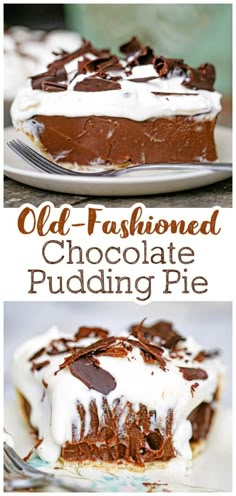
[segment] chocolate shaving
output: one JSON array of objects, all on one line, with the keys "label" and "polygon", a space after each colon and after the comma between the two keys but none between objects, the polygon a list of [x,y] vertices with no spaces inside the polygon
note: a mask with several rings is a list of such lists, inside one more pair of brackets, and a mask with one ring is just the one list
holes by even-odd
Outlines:
[{"label": "chocolate shaving", "polygon": [[43,84],[48,83],[56,83],[58,82],[67,80],[67,74],[65,70],[64,66],[62,66],[58,68],[55,68],[46,72],[39,74],[35,76],[31,77],[31,85],[33,89],[43,89]]},{"label": "chocolate shaving", "polygon": [[70,371],[76,378],[80,380],[90,389],[94,389],[102,394],[107,395],[116,388],[116,382],[112,375],[100,367],[94,364],[92,360],[88,357],[83,357],[78,359],[69,365]]},{"label": "chocolate shaving", "polygon": [[145,65],[152,64],[154,58],[154,54],[152,49],[151,48],[147,46],[142,49],[139,54],[135,56],[133,60],[130,62],[128,63],[132,66],[139,65]]},{"label": "chocolate shaving", "polygon": [[134,346],[138,347],[143,353],[144,362],[145,361],[148,363],[154,363],[153,358],[158,364],[162,370],[165,370],[166,366],[166,360],[160,355],[162,355],[164,350],[163,350],[157,346],[153,345],[150,345],[149,343],[142,341],[136,341],[128,338],[128,342]]},{"label": "chocolate shaving", "polygon": [[194,359],[194,361],[200,362],[204,361],[206,357],[205,352],[206,351],[200,351],[196,356]]},{"label": "chocolate shaving", "polygon": [[185,379],[189,381],[196,380],[206,380],[208,377],[208,375],[206,371],[200,368],[195,368],[179,367],[179,369],[182,373],[184,378]]},{"label": "chocolate shaving", "polygon": [[194,359],[194,361],[202,362],[203,361],[208,358],[215,358],[215,357],[220,355],[220,351],[219,350],[205,351],[203,350],[199,352]]},{"label": "chocolate shaving", "polygon": [[49,69],[53,68],[58,68],[63,66],[73,60],[87,53],[91,53],[96,56],[98,57],[102,57],[109,56],[110,52],[111,51],[107,49],[101,50],[97,50],[92,44],[92,43],[86,40],[83,40],[83,45],[79,48],[72,52],[64,55],[58,59],[54,61],[47,66]]},{"label": "chocolate shaving", "polygon": [[215,349],[217,350],[205,351],[205,357],[208,358],[215,358],[215,357],[220,355],[220,350],[219,350]]},{"label": "chocolate shaving", "polygon": [[[94,76],[107,80],[112,81],[117,81],[122,79],[122,75],[112,76],[108,73],[100,71],[98,71]],[[79,61],[78,66],[79,69],[79,64],[82,64],[81,66],[81,70],[78,70],[78,72],[76,72],[74,76],[71,80],[70,83],[76,79],[76,77],[82,73],[86,74],[86,63],[85,65],[82,61],[81,63]]]},{"label": "chocolate shaving", "polygon": [[196,69],[189,67],[187,71],[185,80],[181,84],[187,87],[192,88],[201,89],[209,91],[214,91],[215,73],[215,67],[211,64],[205,63],[200,66]]},{"label": "chocolate shaving", "polygon": [[117,341],[117,338],[113,337],[107,337],[109,338],[102,339],[88,346],[77,350],[69,356],[65,358],[63,363],[59,365],[59,370],[55,372],[55,375],[62,369],[72,363],[80,357],[92,354],[97,353],[101,350],[105,350],[111,345]]},{"label": "chocolate shaving", "polygon": [[42,383],[46,390],[48,388],[48,384],[43,378]]},{"label": "chocolate shaving", "polygon": [[98,358],[94,355],[90,355],[92,356],[89,356],[89,358],[93,364],[97,366],[98,367],[100,366],[100,362]]},{"label": "chocolate shaving", "polygon": [[136,37],[132,37],[128,42],[120,46],[120,52],[128,56],[142,49],[142,46],[138,39]]},{"label": "chocolate shaving", "polygon": [[127,79],[129,80],[127,81],[136,82],[138,83],[139,82],[143,83],[141,82],[148,82],[152,80],[157,79],[157,76],[152,76],[148,77],[134,78]]},{"label": "chocolate shaving", "polygon": [[78,61],[78,72],[77,72],[72,80],[73,82],[73,80],[77,75],[81,74],[85,74],[87,71],[87,65],[90,61],[90,59],[89,58],[85,56],[83,60]]},{"label": "chocolate shaving", "polygon": [[105,91],[116,90],[121,88],[120,84],[117,82],[106,80],[100,78],[94,77],[89,77],[80,82],[77,82],[73,89],[75,90],[73,91],[92,92],[96,92]]},{"label": "chocolate shaving", "polygon": [[36,371],[34,370],[39,371],[50,363],[50,361],[49,360],[45,360],[45,361],[37,363],[33,362],[32,364],[31,371],[33,372]]},{"label": "chocolate shaving", "polygon": [[101,352],[99,352],[99,356],[109,356],[113,357],[122,358],[126,357],[128,354],[128,350],[124,348],[124,344],[123,346],[119,346],[109,347],[108,349]]},{"label": "chocolate shaving", "polygon": [[48,92],[57,92],[66,91],[67,89],[67,85],[63,84],[61,84],[54,82],[49,82],[51,81],[44,82],[43,80],[42,85],[42,90]]},{"label": "chocolate shaving", "polygon": [[71,351],[71,353],[74,349],[79,350],[73,346],[71,346],[71,342],[73,344],[77,341],[74,339],[58,338],[60,339],[55,339],[50,342],[46,350],[46,353],[50,356],[66,353],[67,351]]},{"label": "chocolate shaving", "polygon": [[161,355],[163,354],[163,350],[157,346],[149,344],[148,342],[140,341],[133,340],[129,338],[123,338],[107,337],[109,338],[102,339],[84,348],[79,349],[74,351],[71,355],[65,358],[63,363],[59,365],[59,370],[55,371],[55,375],[61,370],[75,361],[84,356],[91,357],[105,355],[116,357],[123,357],[127,356],[127,351],[132,350],[131,346],[139,347],[142,352],[142,356],[147,363],[157,363],[165,371],[166,361]]},{"label": "chocolate shaving", "polygon": [[102,339],[106,338],[108,336],[109,332],[109,331],[106,330],[101,328],[89,327],[83,326],[81,327],[80,327],[74,337],[75,337],[76,340],[79,340],[83,338],[92,337],[99,337]]},{"label": "chocolate shaving", "polygon": [[80,57],[86,53],[90,52],[90,48],[92,47],[91,43],[87,41],[84,41],[83,45],[79,48],[68,54],[65,54],[61,57],[52,62],[46,66],[50,69],[53,68],[58,68],[63,66],[76,58]]},{"label": "chocolate shaving", "polygon": [[35,452],[39,446],[40,446],[43,441],[44,440],[40,438],[35,445],[23,459],[24,462],[28,462],[31,457]]},{"label": "chocolate shaving", "polygon": [[65,55],[68,55],[69,52],[64,50],[65,49],[55,49],[57,50],[53,50],[52,53],[52,54],[56,56],[61,57]]},{"label": "chocolate shaving", "polygon": [[192,397],[194,397],[195,389],[200,386],[199,385],[198,383],[195,383],[191,385],[190,388],[191,393]]},{"label": "chocolate shaving", "polygon": [[166,92],[150,92],[153,94],[159,96],[197,96],[197,93],[182,93]]},{"label": "chocolate shaving", "polygon": [[54,71],[49,71],[42,73],[35,76],[31,77],[31,83],[32,89],[36,90],[37,89],[42,89],[42,83],[48,81],[53,81],[54,75]]},{"label": "chocolate shaving", "polygon": [[156,337],[160,338],[160,345],[166,348],[170,349],[174,349],[177,343],[182,340],[184,341],[186,339],[183,337],[175,331],[174,331],[171,323],[163,321],[160,321],[149,327],[143,326],[143,323],[131,327],[131,334],[139,339],[143,339],[150,341]]},{"label": "chocolate shaving", "polygon": [[103,57],[92,60],[89,61],[86,65],[86,69],[91,72],[98,72],[96,71],[102,72],[106,72],[106,70],[118,70],[123,69],[123,68],[117,56],[113,55],[108,56],[110,57]]},{"label": "chocolate shaving", "polygon": [[[120,51],[126,56],[126,67],[124,68],[121,61],[116,55],[112,55],[109,49],[98,50],[90,42],[84,39],[81,47],[71,53],[63,51],[54,53],[58,56],[53,62],[48,65],[48,71],[32,77],[31,82],[33,89],[41,89],[45,91],[63,91],[67,89],[62,85],[55,85],[51,84],[67,81],[67,74],[64,66],[74,59],[81,58],[78,62],[78,70],[73,79],[79,74],[85,74],[88,72],[95,72],[96,75],[94,79],[99,78],[96,86],[91,77],[75,85],[75,91],[105,91],[109,90],[120,89],[120,85],[114,86],[102,85],[101,80],[108,80],[115,83],[121,76],[111,77],[106,71],[121,70],[125,76],[132,74],[132,67],[138,65],[154,64],[153,65],[159,77],[166,77],[170,74],[172,75],[184,75],[183,85],[189,88],[202,89],[213,91],[213,87],[215,79],[215,69],[213,65],[206,63],[201,65],[196,69],[192,68],[184,63],[184,59],[168,58],[161,56],[155,57],[152,49],[148,46],[142,46],[139,40],[134,36],[129,42],[124,44],[120,47]],[[143,78],[134,78],[129,80],[136,82],[148,82],[155,78],[149,77]],[[96,57],[93,61],[86,54],[92,54]],[[158,95],[162,93],[157,92],[153,94]],[[183,95],[189,96],[190,92]],[[180,95],[174,93],[171,95]]]},{"label": "chocolate shaving", "polygon": [[177,68],[180,72],[184,71],[186,72],[188,65],[187,67],[183,60],[184,59],[166,58],[162,56],[157,56],[153,61],[153,65],[155,69],[160,77],[166,76],[171,72],[173,72]]},{"label": "chocolate shaving", "polygon": [[28,361],[32,361],[39,357],[45,352],[46,348],[44,347],[43,347],[42,348],[33,354],[28,360]]}]

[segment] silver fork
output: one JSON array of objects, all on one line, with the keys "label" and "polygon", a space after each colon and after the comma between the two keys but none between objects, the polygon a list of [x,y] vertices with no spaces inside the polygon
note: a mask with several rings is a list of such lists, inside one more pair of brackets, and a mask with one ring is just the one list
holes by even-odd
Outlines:
[{"label": "silver fork", "polygon": [[92,492],[86,488],[82,488],[76,479],[71,477],[56,477],[52,474],[48,474],[36,469],[23,461],[18,455],[13,448],[9,446],[5,441],[4,444],[4,491],[10,492],[8,491],[22,490],[34,488],[41,488],[49,485],[63,488],[68,490],[71,492]]},{"label": "silver fork", "polygon": [[70,175],[85,177],[104,177],[117,176],[131,172],[135,170],[187,170],[185,171],[198,170],[223,171],[232,172],[232,164],[228,163],[210,163],[206,162],[199,164],[157,164],[135,165],[120,169],[110,168],[98,171],[88,172],[69,170],[54,163],[37,152],[29,146],[18,139],[13,139],[6,144],[10,147],[9,148],[35,168],[49,174]]}]

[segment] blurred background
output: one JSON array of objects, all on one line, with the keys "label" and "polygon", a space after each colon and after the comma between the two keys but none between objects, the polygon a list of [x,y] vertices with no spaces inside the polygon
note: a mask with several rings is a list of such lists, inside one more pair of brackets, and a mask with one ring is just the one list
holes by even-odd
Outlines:
[{"label": "blurred background", "polygon": [[5,26],[20,25],[27,26],[33,29],[68,29],[79,33],[100,47],[110,47],[117,52],[118,46],[134,35],[138,36],[144,44],[149,44],[155,49],[156,53],[166,56],[184,58],[189,65],[197,66],[204,62],[210,62],[215,65],[217,74],[216,89],[223,94],[223,110],[219,122],[225,125],[231,126],[232,90],[232,5],[228,4],[113,4],[71,4],[5,4],[4,9]]},{"label": "blurred background", "polygon": [[227,378],[222,402],[227,406],[231,406],[232,402],[232,308],[231,302],[157,302],[145,305],[140,305],[128,302],[118,302],[114,303],[108,302],[61,302],[5,302],[4,342],[5,368],[5,400],[13,399],[15,393],[11,384],[10,372],[13,353],[24,341],[36,335],[47,331],[51,326],[56,325],[64,332],[74,334],[80,325],[93,326],[106,328],[115,334],[119,334],[128,329],[131,324],[138,323],[147,317],[146,324],[149,325],[159,320],[165,320],[173,322],[175,329],[185,336],[193,336],[206,350],[220,349],[227,373]]}]

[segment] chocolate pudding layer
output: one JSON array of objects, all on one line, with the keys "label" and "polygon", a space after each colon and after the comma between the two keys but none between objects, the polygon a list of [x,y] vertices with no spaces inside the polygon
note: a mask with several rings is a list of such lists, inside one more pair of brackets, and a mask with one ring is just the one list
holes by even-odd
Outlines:
[{"label": "chocolate pudding layer", "polygon": [[[110,410],[105,400],[104,403],[104,415],[102,419],[99,419],[95,402],[90,404],[91,424],[91,432],[78,442],[74,435],[71,443],[67,442],[62,449],[61,455],[64,460],[70,462],[82,462],[87,460],[96,461],[111,462],[121,460],[138,465],[143,466],[145,463],[157,461],[167,461],[176,456],[172,443],[172,422],[173,412],[170,411],[166,421],[166,432],[161,434],[158,429],[152,430],[151,425],[152,413],[148,413],[146,407],[142,405],[137,413],[134,412],[131,405],[127,402],[127,414],[122,429],[119,428],[122,412],[119,411],[119,400],[117,400],[117,404],[114,409]],[[214,412],[212,404],[202,403],[193,411],[189,417],[193,429],[193,433],[191,441],[198,441],[206,439],[210,427]],[[78,404],[78,413],[84,427],[84,413],[82,405]]]},{"label": "chocolate pudding layer", "polygon": [[103,406],[103,415],[99,417],[96,402],[90,402],[91,430],[87,436],[83,436],[85,421],[84,409],[82,405],[78,403],[78,413],[81,419],[82,431],[81,436],[79,441],[76,440],[76,434],[73,433],[72,443],[67,442],[62,449],[62,458],[67,461],[76,461],[81,462],[87,460],[108,462],[122,460],[142,466],[145,462],[152,462],[158,460],[166,461],[176,456],[172,444],[172,425],[173,413],[171,410],[166,419],[165,433],[161,434],[159,429],[151,429],[152,419],[155,412],[148,412],[146,406],[141,404],[138,412],[136,413],[129,402],[125,405],[125,409],[121,408],[119,399],[115,400],[113,408],[109,408],[108,402],[104,399]]},{"label": "chocolate pudding layer", "polygon": [[[91,425],[90,432],[85,436],[85,410],[82,404],[78,400],[77,405],[77,410],[81,426],[81,433],[79,441],[77,438],[75,426],[72,424],[72,442],[66,442],[61,451],[61,457],[66,462],[77,462],[81,463],[87,461],[98,462],[119,462],[124,461],[133,464],[143,466],[148,462],[163,461],[167,461],[176,456],[172,441],[172,433],[173,413],[171,410],[166,419],[166,426],[165,433],[161,434],[159,429],[152,429],[153,415],[155,418],[155,412],[148,412],[146,406],[141,404],[138,412],[134,411],[131,404],[128,401],[125,407],[126,414],[125,418],[120,399],[115,400],[113,408],[109,408],[108,402],[104,398],[102,416],[99,416],[95,400],[90,403],[90,411]],[[214,402],[209,403],[203,402],[191,412],[188,418],[192,426],[192,436],[190,440],[190,444],[205,440],[207,436],[211,426],[215,411]],[[25,398],[21,397],[24,412],[29,422],[31,409],[30,405]]]},{"label": "chocolate pudding layer", "polygon": [[27,122],[27,129],[32,130],[33,134],[31,137],[37,136],[43,148],[55,162],[63,164],[82,165],[116,165],[120,166],[133,164],[169,163],[215,161],[217,158],[213,134],[216,118],[209,120],[203,116],[192,117],[188,116],[174,116],[167,118],[150,119],[141,122],[125,118],[103,117],[78,117],[49,116],[36,115]]}]

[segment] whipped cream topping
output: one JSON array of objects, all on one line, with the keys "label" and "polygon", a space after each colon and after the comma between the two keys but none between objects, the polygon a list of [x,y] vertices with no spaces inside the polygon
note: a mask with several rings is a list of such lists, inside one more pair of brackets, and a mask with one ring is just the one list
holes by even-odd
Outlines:
[{"label": "whipped cream topping", "polygon": [[[132,403],[134,411],[138,411],[140,403],[146,405],[148,411],[154,410],[157,416],[152,421],[152,429],[158,428],[161,434],[165,435],[166,421],[169,411],[173,410],[172,441],[176,456],[191,460],[192,454],[189,442],[192,434],[192,427],[190,422],[187,418],[194,408],[203,402],[212,402],[220,377],[224,372],[222,364],[218,357],[204,358],[200,363],[193,358],[203,349],[191,337],[176,344],[174,354],[169,349],[165,349],[162,356],[166,362],[166,369],[161,368],[157,363],[146,363],[143,358],[141,350],[134,345],[125,357],[99,356],[100,367],[112,375],[116,383],[116,387],[105,396],[110,408],[116,398],[120,398],[124,409],[127,401]],[[85,408],[85,430],[87,434],[90,429],[90,414],[89,405],[92,400],[96,401],[99,416],[102,416],[102,410],[103,394],[94,389],[90,389],[80,380],[71,373],[68,365],[55,375],[63,361],[71,353],[61,353],[50,356],[45,352],[34,359],[34,363],[49,362],[41,368],[32,370],[32,362],[30,358],[39,350],[48,346],[51,340],[63,338],[69,339],[73,336],[62,334],[55,326],[46,333],[28,341],[15,353],[12,370],[13,381],[16,388],[26,399],[31,406],[30,423],[38,432],[38,437],[43,440],[37,450],[38,455],[44,460],[54,463],[59,458],[62,447],[66,441],[72,441],[72,425],[79,441],[80,438],[80,419],[76,408],[78,400]],[[203,380],[186,380],[179,367],[201,368],[208,376]],[[82,347],[87,346],[95,342],[97,338],[88,337],[79,340],[75,346]],[[194,390],[190,387],[198,382],[198,386]]]},{"label": "whipped cream topping", "polygon": [[45,71],[48,64],[55,59],[54,51],[64,50],[69,52],[75,50],[81,43],[81,37],[76,33],[63,30],[58,30],[47,32],[40,30],[30,30],[28,27],[19,26],[8,28],[4,35],[4,98],[7,100],[13,100],[19,88],[25,84],[27,79],[37,73]]},{"label": "whipped cream topping", "polygon": [[[31,118],[35,115],[53,116],[58,115],[69,117],[104,116],[124,118],[140,121],[162,117],[169,117],[178,115],[187,116],[198,116],[209,119],[215,117],[221,110],[220,100],[221,96],[217,91],[193,90],[183,86],[184,76],[175,75],[165,78],[159,77],[152,64],[136,66],[132,70],[132,75],[128,76],[122,71],[108,71],[108,75],[120,77],[119,83],[121,88],[116,90],[92,92],[80,91],[74,91],[76,84],[87,78],[85,74],[76,75],[79,58],[65,65],[67,75],[68,89],[59,93],[32,89],[30,81],[19,91],[11,109],[12,120],[16,127],[21,127],[23,121]],[[145,78],[148,77],[156,77],[148,82],[133,82],[132,78]],[[89,73],[91,77],[96,73]],[[156,95],[152,93],[161,93]]]}]

